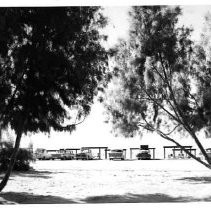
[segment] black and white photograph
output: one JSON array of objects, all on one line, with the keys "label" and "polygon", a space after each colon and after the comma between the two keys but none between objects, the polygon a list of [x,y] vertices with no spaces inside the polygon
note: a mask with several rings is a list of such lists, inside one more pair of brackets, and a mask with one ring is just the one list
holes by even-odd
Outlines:
[{"label": "black and white photograph", "polygon": [[47,204],[68,204],[68,208],[75,204],[82,205],[99,204],[151,204],[202,203],[209,204],[211,200],[211,4],[167,4],[153,4],[143,3],[113,4],[77,4],[65,3],[61,5],[57,0],[53,4],[18,4],[0,5],[0,205],[12,206]]}]

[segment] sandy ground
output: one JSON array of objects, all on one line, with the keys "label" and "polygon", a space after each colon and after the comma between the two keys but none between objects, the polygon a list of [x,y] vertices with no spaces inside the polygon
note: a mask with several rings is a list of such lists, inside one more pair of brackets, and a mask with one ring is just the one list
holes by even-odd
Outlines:
[{"label": "sandy ground", "polygon": [[60,203],[120,203],[125,202],[129,203],[154,202],[174,202],[211,201],[211,171],[192,160],[160,160],[140,161],[136,160],[132,161],[115,161],[103,160],[81,161],[71,160],[73,161],[61,161],[38,161],[33,164],[34,171],[23,173],[16,173],[12,175],[8,184],[0,196],[8,200],[22,204],[45,203],[51,204]]}]

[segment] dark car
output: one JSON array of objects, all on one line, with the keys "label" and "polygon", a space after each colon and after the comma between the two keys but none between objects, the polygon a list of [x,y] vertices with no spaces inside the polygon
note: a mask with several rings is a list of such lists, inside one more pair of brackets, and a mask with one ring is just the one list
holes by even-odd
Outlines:
[{"label": "dark car", "polygon": [[151,158],[151,153],[150,155],[149,151],[145,150],[147,151],[142,151],[135,156],[139,159],[137,160],[150,160]]},{"label": "dark car", "polygon": [[75,156],[72,151],[66,151],[66,150],[62,152],[61,155],[61,160],[71,160],[75,159]]}]

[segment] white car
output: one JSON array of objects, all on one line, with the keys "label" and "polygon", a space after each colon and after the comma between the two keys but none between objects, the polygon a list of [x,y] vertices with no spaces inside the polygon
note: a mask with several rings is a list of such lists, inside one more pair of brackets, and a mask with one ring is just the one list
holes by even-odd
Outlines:
[{"label": "white car", "polygon": [[120,149],[114,149],[110,151],[109,154],[109,159],[112,160],[116,159],[125,160],[124,150]]},{"label": "white car", "polygon": [[50,156],[50,159],[53,160],[57,159],[61,159],[61,154],[60,150],[47,150],[47,152]]},{"label": "white car", "polygon": [[36,159],[41,160],[50,160],[51,158],[51,154],[48,153],[46,149],[39,148],[35,151],[35,155]]},{"label": "white car", "polygon": [[76,160],[93,160],[94,159],[92,153],[90,149],[84,149],[82,148],[80,153],[77,153],[76,156]]}]

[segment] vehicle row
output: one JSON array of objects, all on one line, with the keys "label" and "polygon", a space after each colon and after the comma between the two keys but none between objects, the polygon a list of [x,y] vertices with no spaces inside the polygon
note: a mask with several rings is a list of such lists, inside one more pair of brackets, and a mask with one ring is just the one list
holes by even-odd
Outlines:
[{"label": "vehicle row", "polygon": [[[35,155],[36,159],[41,160],[53,160],[57,159],[64,160],[87,160],[100,159],[99,156],[94,156],[92,153],[91,149],[87,149],[81,148],[80,152],[75,153],[70,149],[51,150],[41,149],[37,149],[35,153]],[[125,160],[126,158],[126,151],[122,149],[113,149],[108,151],[108,158],[111,160],[115,160],[119,159],[120,160]],[[147,148],[141,148],[139,152],[136,157],[137,157],[138,160],[145,159],[143,160],[151,159],[151,157],[150,150]]]},{"label": "vehicle row", "polygon": [[74,160],[72,159],[80,160],[78,159],[85,160],[90,160],[94,158],[91,153],[91,151],[87,151],[81,150],[81,152],[74,154],[72,150],[66,149],[55,150],[37,149],[35,153],[36,159],[41,160],[53,160],[57,159],[64,160]]},{"label": "vehicle row", "polygon": [[[57,159],[64,160],[86,160],[101,159],[105,158],[106,159],[114,160],[116,159],[121,160],[125,160],[126,158],[126,149],[107,149],[105,146],[105,155],[103,158],[100,156],[100,152],[95,156],[92,152],[92,150],[86,147],[79,149],[66,149],[54,150],[38,149],[35,151],[35,155],[36,159],[41,160],[53,160]],[[148,145],[141,145],[140,148],[130,148],[133,149],[137,149],[139,150],[136,156],[137,160],[148,160],[152,159],[152,157],[150,151],[151,148],[148,147]],[[186,154],[186,156],[180,151],[179,150],[180,153],[176,155],[175,152],[173,156],[173,154],[168,155],[168,159],[179,159],[190,158],[190,156]],[[206,151],[209,158],[211,158],[211,148],[207,148]],[[204,158],[202,154],[199,153],[199,158],[202,159]],[[129,158],[132,158],[132,154],[131,152],[131,157]],[[154,152],[153,154],[153,160],[154,158]],[[165,160],[165,156],[164,154],[164,158]]]}]

